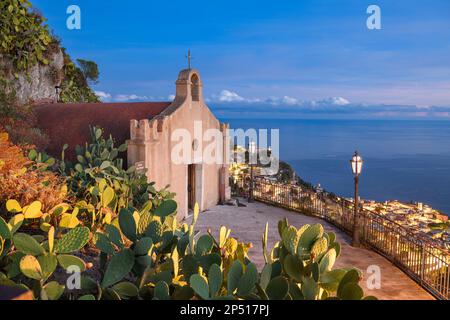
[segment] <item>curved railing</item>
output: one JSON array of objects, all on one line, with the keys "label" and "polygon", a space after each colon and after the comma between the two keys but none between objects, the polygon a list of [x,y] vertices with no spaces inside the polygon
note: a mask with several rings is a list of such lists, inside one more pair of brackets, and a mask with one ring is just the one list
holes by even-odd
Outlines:
[{"label": "curved railing", "polygon": [[[449,269],[450,259],[450,252],[441,246],[438,241],[429,237],[414,233],[411,229],[373,211],[365,210],[360,210],[362,224],[361,233],[361,241],[366,245],[382,255],[396,265],[422,286],[439,299],[450,299],[450,273]],[[258,177],[254,182],[253,193],[254,199],[263,202],[321,218],[327,221],[348,233],[352,233],[354,216],[353,203],[345,199],[331,197],[308,190],[303,190],[300,186],[272,182]]]}]

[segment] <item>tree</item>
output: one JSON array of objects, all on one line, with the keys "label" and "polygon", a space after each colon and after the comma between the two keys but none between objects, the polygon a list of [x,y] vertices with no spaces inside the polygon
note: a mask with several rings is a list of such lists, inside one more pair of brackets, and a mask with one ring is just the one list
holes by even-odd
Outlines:
[{"label": "tree", "polygon": [[98,66],[95,62],[82,59],[77,59],[78,64],[81,71],[86,81],[90,81],[95,84],[98,84],[99,72]]}]

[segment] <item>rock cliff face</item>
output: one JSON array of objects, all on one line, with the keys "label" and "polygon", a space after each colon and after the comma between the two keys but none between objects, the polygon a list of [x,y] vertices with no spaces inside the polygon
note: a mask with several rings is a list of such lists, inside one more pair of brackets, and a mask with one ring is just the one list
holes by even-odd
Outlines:
[{"label": "rock cliff face", "polygon": [[[21,105],[26,105],[35,103],[55,101],[58,94],[60,101],[67,103],[72,102],[98,102],[98,98],[90,87],[88,80],[98,80],[98,67],[93,61],[79,60],[83,63],[89,62],[90,70],[76,64],[65,51],[61,45],[61,41],[57,36],[52,34],[44,16],[27,0],[1,0],[0,5],[0,94],[14,95],[14,104]],[[55,86],[59,86],[61,90],[57,95]],[[11,100],[3,104],[11,104]]]},{"label": "rock cliff face", "polygon": [[[48,65],[37,64],[31,68],[26,72],[20,72],[17,78],[13,73],[6,78],[10,80],[16,93],[17,102],[24,104],[31,102],[36,102],[43,101],[48,102],[57,100],[55,86],[60,86],[64,71],[64,53],[60,50],[53,55]],[[11,70],[11,63],[0,56],[0,64],[1,66]]]}]

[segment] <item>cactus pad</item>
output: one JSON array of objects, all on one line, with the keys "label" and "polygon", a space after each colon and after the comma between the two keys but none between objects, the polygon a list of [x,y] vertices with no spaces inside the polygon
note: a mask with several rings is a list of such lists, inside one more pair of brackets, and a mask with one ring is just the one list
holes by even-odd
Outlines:
[{"label": "cactus pad", "polygon": [[282,239],[284,247],[292,254],[296,253],[297,246],[299,239],[297,234],[297,230],[294,226],[290,226],[286,228],[285,228],[283,232]]},{"label": "cactus pad", "polygon": [[282,276],[278,276],[278,277],[273,278],[269,283],[267,287],[266,292],[267,295],[270,300],[284,300],[288,293],[289,289],[289,284],[287,280],[283,277]]},{"label": "cactus pad", "polygon": [[328,248],[328,242],[327,238],[323,237],[321,237],[315,241],[311,249],[311,257],[313,257],[315,261],[317,261],[321,259],[323,255],[327,252]]},{"label": "cactus pad", "polygon": [[333,267],[336,260],[337,255],[335,249],[331,249],[327,251],[320,261],[319,265],[321,273],[327,271],[331,271],[331,270]]},{"label": "cactus pad", "polygon": [[227,285],[228,294],[233,294],[237,287],[242,276],[243,272],[242,264],[237,260],[235,260],[230,269],[228,274]]},{"label": "cactus pad", "polygon": [[159,221],[155,220],[149,224],[144,236],[152,238],[153,242],[153,243],[157,243],[161,241],[163,233],[162,226],[162,225]]},{"label": "cactus pad", "polygon": [[202,235],[197,242],[196,247],[196,254],[200,256],[206,254],[210,252],[213,246],[213,239],[208,235]]},{"label": "cactus pad", "polygon": [[205,300],[209,299],[209,287],[207,282],[203,277],[198,274],[195,274],[190,277],[190,281],[189,281],[192,288],[198,296]]},{"label": "cactus pad", "polygon": [[237,290],[237,294],[240,296],[247,296],[251,294],[255,287],[255,285],[258,280],[258,272],[255,265],[253,263],[249,263],[246,268],[246,271],[241,278],[238,285]]},{"label": "cactus pad", "polygon": [[297,250],[299,254],[305,251],[309,251],[312,246],[316,240],[317,239],[323,236],[323,232],[324,232],[323,226],[319,224],[314,224],[316,225],[309,226],[302,234],[299,240]]},{"label": "cactus pad", "polygon": [[63,254],[71,253],[81,249],[86,245],[89,240],[90,232],[89,228],[85,227],[77,227],[72,229],[61,238],[56,244],[55,248],[55,252]]},{"label": "cactus pad", "polygon": [[304,269],[304,266],[302,260],[295,255],[288,254],[285,258],[284,261],[284,269],[287,275],[295,281],[297,282],[301,282],[302,278],[302,273]]},{"label": "cactus pad", "polygon": [[115,284],[120,281],[130,272],[133,267],[135,259],[134,254],[130,249],[125,249],[113,255],[108,265],[104,276],[101,284],[102,288],[106,288],[110,286]]},{"label": "cactus pad", "polygon": [[223,280],[223,276],[221,268],[216,264],[214,264],[210,267],[208,275],[209,291],[211,297],[215,297],[219,292],[222,285]]},{"label": "cactus pad", "polygon": [[152,220],[152,215],[148,212],[144,212],[142,213],[141,213],[137,228],[138,235],[143,235],[149,226]]}]

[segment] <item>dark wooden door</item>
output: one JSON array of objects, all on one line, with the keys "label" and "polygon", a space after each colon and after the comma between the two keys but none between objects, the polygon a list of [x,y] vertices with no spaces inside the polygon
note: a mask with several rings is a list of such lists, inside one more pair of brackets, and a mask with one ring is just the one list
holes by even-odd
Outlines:
[{"label": "dark wooden door", "polygon": [[189,165],[188,168],[188,207],[189,209],[193,209],[195,204],[195,165]]}]

